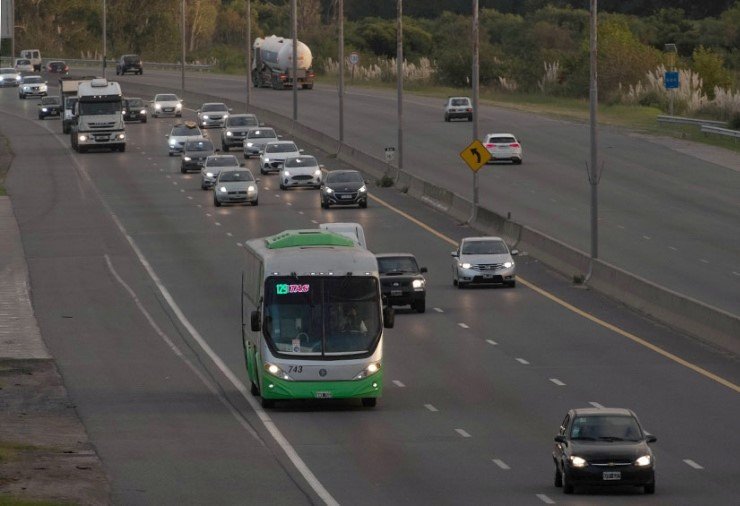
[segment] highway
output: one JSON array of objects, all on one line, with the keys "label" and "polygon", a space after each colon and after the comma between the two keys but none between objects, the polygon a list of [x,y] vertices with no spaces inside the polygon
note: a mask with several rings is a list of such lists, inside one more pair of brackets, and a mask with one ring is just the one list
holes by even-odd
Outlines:
[{"label": "highway", "polygon": [[[589,291],[576,289],[532,258],[518,258],[520,282],[516,289],[455,289],[451,282],[451,244],[473,231],[393,189],[372,188],[369,208],[321,210],[315,190],[280,192],[274,176],[261,176],[259,207],[213,207],[211,193],[200,190],[197,174],[180,175],[178,157],[168,157],[165,139],[173,120],[163,119],[127,126],[128,152],[74,154],[58,120],[37,121],[35,100],[19,101],[13,88],[0,90],[0,129],[16,154],[7,182],[29,266],[33,305],[44,338],[111,480],[115,504],[574,504],[651,504],[732,504],[740,496],[737,423],[740,376],[737,360],[633,313]],[[398,311],[395,328],[387,332],[385,353],[386,391],[374,410],[346,402],[295,402],[264,412],[247,393],[239,329],[242,242],[289,228],[313,228],[323,221],[361,222],[373,252],[409,250],[429,269],[427,314]],[[553,486],[552,439],[568,408],[597,405],[634,408],[646,429],[656,435],[657,493],[647,497],[632,489],[583,490],[569,497]],[[636,335],[685,362],[681,363],[628,338]],[[537,166],[535,150],[522,167]],[[327,153],[317,153],[328,165]]]},{"label": "highway", "polygon": [[[676,150],[648,137],[613,128],[599,128],[599,158],[604,167],[599,187],[599,257],[636,275],[736,315],[740,315],[740,156],[728,151],[718,162],[706,161],[699,148],[679,145]],[[520,167],[504,163],[487,166],[479,172],[481,205],[545,233],[583,251],[590,252],[590,190],[586,176],[586,163],[590,158],[589,125],[485,105],[481,107],[480,132],[511,132],[518,136],[524,147],[524,163]],[[471,122],[443,122],[443,100],[407,95],[404,104],[404,170],[472,200],[472,174],[457,155],[472,139]],[[396,91],[368,90],[350,87],[345,98],[345,143],[383,160],[385,146],[396,146]],[[299,122],[338,139],[338,100],[335,86],[317,86],[314,90],[299,93]],[[187,90],[245,103],[244,77],[199,74],[186,76]],[[180,92],[181,74],[151,70],[140,76],[123,76],[119,79],[145,98],[151,99],[154,91]],[[255,89],[251,101],[259,107],[292,117],[292,92]],[[194,110],[201,104],[188,103]],[[154,85],[151,89],[137,84]]]}]

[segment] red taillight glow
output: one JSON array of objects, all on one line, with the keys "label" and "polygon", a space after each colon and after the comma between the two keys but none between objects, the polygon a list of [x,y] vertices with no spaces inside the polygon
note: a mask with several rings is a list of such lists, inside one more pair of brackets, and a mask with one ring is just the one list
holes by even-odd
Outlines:
[{"label": "red taillight glow", "polygon": [[467,111],[468,112],[472,112],[472,108],[468,108]]},{"label": "red taillight glow", "polygon": [[484,145],[486,146],[484,147],[489,148],[495,148],[495,145],[490,143],[488,143]]},{"label": "red taillight glow", "polygon": [[515,148],[519,148],[520,146],[520,144],[518,143],[513,143],[509,144],[509,146]]}]

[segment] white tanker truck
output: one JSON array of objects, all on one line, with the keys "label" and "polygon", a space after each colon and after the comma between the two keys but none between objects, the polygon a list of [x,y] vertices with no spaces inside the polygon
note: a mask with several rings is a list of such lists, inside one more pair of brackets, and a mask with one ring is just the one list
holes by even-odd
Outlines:
[{"label": "white tanker truck", "polygon": [[[271,87],[275,89],[293,88],[293,40],[273,35],[268,37],[255,39],[253,46],[252,80],[255,87]],[[307,45],[297,40],[297,79],[299,88],[312,89],[315,75],[311,68],[312,60],[312,54]]]}]

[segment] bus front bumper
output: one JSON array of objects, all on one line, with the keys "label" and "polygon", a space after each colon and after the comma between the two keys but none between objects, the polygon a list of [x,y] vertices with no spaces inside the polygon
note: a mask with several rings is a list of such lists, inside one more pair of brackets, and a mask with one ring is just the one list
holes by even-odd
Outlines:
[{"label": "bus front bumper", "polygon": [[279,400],[298,399],[362,398],[380,397],[382,393],[382,379],[383,374],[382,370],[370,376],[359,380],[335,381],[287,381],[265,374],[260,377],[260,394],[262,398]]}]

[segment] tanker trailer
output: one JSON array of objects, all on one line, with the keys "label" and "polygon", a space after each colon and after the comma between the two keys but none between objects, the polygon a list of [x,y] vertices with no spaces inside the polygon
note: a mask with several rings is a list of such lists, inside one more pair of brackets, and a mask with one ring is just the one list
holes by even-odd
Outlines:
[{"label": "tanker trailer", "polygon": [[[271,87],[275,89],[293,88],[293,40],[273,35],[268,37],[255,39],[253,46],[252,79],[255,87]],[[315,75],[311,68],[312,60],[312,54],[307,45],[297,40],[297,80],[299,88],[312,89]]]}]

